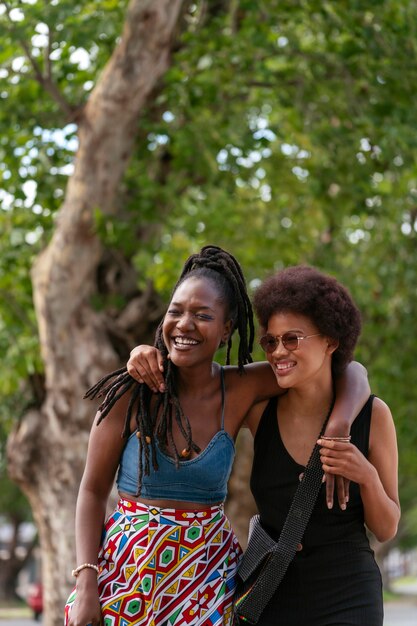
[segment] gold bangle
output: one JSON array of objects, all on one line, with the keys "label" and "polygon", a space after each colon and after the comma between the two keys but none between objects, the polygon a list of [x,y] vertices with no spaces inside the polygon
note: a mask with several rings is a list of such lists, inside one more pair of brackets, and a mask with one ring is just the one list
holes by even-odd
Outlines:
[{"label": "gold bangle", "polygon": [[72,576],[77,577],[82,570],[86,568],[94,569],[96,572],[98,576],[99,572],[99,568],[97,565],[90,563],[85,563],[81,565],[80,565],[76,568],[72,570]]}]

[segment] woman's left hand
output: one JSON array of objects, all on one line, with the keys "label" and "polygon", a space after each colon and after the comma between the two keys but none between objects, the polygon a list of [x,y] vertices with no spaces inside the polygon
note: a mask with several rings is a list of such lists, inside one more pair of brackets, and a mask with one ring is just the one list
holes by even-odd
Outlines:
[{"label": "woman's left hand", "polygon": [[342,476],[325,473],[324,478],[326,486],[326,501],[329,509],[333,508],[334,498],[335,492],[337,495],[337,499],[339,506],[344,511],[349,500],[350,481]]}]

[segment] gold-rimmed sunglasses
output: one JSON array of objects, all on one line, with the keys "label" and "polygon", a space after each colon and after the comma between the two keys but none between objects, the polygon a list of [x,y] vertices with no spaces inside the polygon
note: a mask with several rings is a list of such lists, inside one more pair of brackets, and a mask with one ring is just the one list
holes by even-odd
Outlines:
[{"label": "gold-rimmed sunglasses", "polygon": [[279,345],[280,341],[282,342],[284,348],[289,351],[294,351],[298,349],[300,345],[300,340],[308,339],[312,337],[320,336],[322,333],[318,333],[310,335],[299,335],[294,332],[287,332],[282,335],[278,335],[266,334],[260,338],[259,342],[263,350],[267,353],[271,353],[275,351]]}]

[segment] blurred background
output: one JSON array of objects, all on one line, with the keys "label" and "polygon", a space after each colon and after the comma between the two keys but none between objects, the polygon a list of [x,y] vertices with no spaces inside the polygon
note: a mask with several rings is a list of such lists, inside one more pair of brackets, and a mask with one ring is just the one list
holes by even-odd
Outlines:
[{"label": "blurred background", "polygon": [[[291,264],[309,263],[335,276],[349,288],[363,314],[363,331],[355,357],[367,367],[372,390],[389,404],[396,423],[400,455],[401,526],[396,539],[385,545],[373,544],[383,573],[387,602],[403,591],[415,602],[417,574],[417,333],[417,32],[417,4],[410,0],[315,1],[311,0],[151,0],[19,0],[0,1],[0,613],[24,602],[49,625],[61,624],[63,605],[73,583],[75,502],[95,406],[82,398],[85,390],[103,374],[125,363],[134,344],[153,341],[153,334],[186,257],[209,242],[226,248],[240,260],[251,291],[270,272]],[[248,488],[252,443],[247,433],[241,433],[227,508],[243,546],[253,505]]]}]

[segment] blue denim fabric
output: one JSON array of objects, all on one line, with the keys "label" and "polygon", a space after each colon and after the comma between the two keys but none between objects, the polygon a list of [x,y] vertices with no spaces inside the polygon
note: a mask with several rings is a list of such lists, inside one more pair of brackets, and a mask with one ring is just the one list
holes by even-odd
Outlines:
[{"label": "blue denim fabric", "polygon": [[[221,428],[213,437],[205,449],[196,457],[190,460],[180,461],[178,469],[175,465],[175,461],[161,450],[157,440],[156,445],[157,461],[159,469],[155,471],[151,465],[150,476],[143,475],[142,486],[140,494],[143,498],[174,500],[211,504],[221,502],[226,498],[228,481],[231,471],[235,453],[235,447],[233,439],[224,429],[224,407],[225,395],[224,372],[221,367],[222,412],[221,419]],[[128,439],[122,454],[116,482],[119,491],[129,495],[137,495],[138,483],[139,442],[135,431]]]},{"label": "blue denim fabric", "polygon": [[[158,468],[156,472],[151,466],[151,472],[149,476],[143,475],[141,494],[142,498],[177,500],[210,504],[221,502],[225,499],[227,491],[227,483],[231,472],[235,450],[233,439],[223,428],[215,434],[206,448],[196,457],[190,460],[180,461],[179,468],[175,468],[175,461],[160,450],[158,443],[156,442]],[[117,478],[118,491],[127,494],[136,495],[138,484],[137,480],[138,472],[139,442],[134,432],[128,439],[122,455]]]}]

